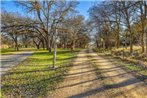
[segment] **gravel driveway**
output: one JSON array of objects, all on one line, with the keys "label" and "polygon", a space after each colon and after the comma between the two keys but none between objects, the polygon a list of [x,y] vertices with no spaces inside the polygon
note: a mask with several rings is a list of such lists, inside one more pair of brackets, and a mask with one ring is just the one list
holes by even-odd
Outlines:
[{"label": "gravel driveway", "polygon": [[[145,84],[141,81],[136,78],[129,73],[124,70],[120,67],[115,65],[111,62],[110,61],[99,56],[95,53],[91,51],[90,53],[86,53],[86,51],[84,50],[77,55],[77,57],[74,62],[74,65],[69,72],[65,78],[64,82],[59,85],[52,94],[50,94],[48,98],[147,98],[147,88]],[[96,75],[95,71],[97,70],[93,68],[90,62],[93,62],[99,67],[101,75]],[[89,58],[86,56],[90,56]]]}]

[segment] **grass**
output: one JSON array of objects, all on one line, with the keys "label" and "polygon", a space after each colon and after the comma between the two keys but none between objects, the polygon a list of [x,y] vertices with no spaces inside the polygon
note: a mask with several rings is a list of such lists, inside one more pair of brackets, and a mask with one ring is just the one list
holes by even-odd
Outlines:
[{"label": "grass", "polygon": [[50,68],[52,63],[52,53],[48,53],[47,51],[36,51],[33,55],[29,57],[24,61],[22,63],[15,67],[7,74],[2,77],[2,96],[8,98],[21,98],[19,97],[28,98],[45,98],[55,87],[58,83],[59,82],[63,80],[64,73],[65,75],[69,68],[69,66],[72,64],[69,64],[70,60],[71,60],[74,58],[77,51],[73,51],[60,49],[60,50],[57,51],[57,61],[56,65],[58,68],[54,70]]},{"label": "grass", "polygon": [[8,48],[4,49],[1,49],[1,55],[13,54],[21,51],[34,51],[38,49],[34,48],[19,48],[19,51],[17,51],[13,48]]},{"label": "grass", "polygon": [[127,50],[125,47],[124,49],[121,47],[117,49],[112,49],[113,54],[118,56],[123,57],[122,51],[123,52],[124,50],[124,53],[125,57],[126,57],[131,60],[140,60],[144,62],[147,61],[147,58],[145,57],[145,53],[140,52],[142,51],[142,50],[141,46],[133,46],[133,54],[130,54],[130,47],[127,47]]}]

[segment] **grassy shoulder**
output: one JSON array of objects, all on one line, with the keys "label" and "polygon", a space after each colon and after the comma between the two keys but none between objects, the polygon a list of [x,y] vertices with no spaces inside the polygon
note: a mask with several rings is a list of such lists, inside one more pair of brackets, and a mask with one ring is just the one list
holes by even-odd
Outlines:
[{"label": "grassy shoulder", "polygon": [[135,46],[133,47],[133,51],[132,55],[130,52],[130,48],[129,47],[125,48],[122,47],[117,49],[113,49],[112,48],[111,53],[116,56],[123,57],[123,56],[131,61],[134,61],[135,63],[135,60],[139,60],[145,63],[146,65],[147,63],[147,55],[144,53],[142,53],[142,50],[140,46]]},{"label": "grassy shoulder", "polygon": [[143,67],[139,65],[138,64],[136,61],[132,61],[127,59],[125,59],[119,56],[114,55],[107,51],[103,52],[105,51],[100,51],[96,49],[93,50],[98,53],[98,55],[102,56],[102,57],[110,60],[111,61],[112,60],[114,64],[121,66],[123,67],[121,68],[125,68],[124,69],[133,73],[133,75],[137,76],[139,79],[144,80],[145,80],[147,76],[147,72],[146,68]]},{"label": "grassy shoulder", "polygon": [[73,51],[60,49],[60,50],[57,51],[57,61],[56,66],[59,67],[55,70],[51,69],[52,63],[52,54],[54,53],[49,53],[46,51],[37,51],[32,55],[30,56],[24,61],[17,66],[13,68],[10,72],[2,77],[2,96],[8,98],[16,98],[20,97],[29,98],[40,98],[47,96],[54,88],[58,83],[59,82],[63,80],[63,78],[64,74],[68,71],[70,64],[71,66],[70,61],[75,57],[78,50],[77,51]]},{"label": "grassy shoulder", "polygon": [[16,54],[15,53],[23,51],[36,51],[38,49],[34,48],[20,48],[19,51],[17,51],[13,48],[7,48],[5,49],[1,49],[1,55]]}]

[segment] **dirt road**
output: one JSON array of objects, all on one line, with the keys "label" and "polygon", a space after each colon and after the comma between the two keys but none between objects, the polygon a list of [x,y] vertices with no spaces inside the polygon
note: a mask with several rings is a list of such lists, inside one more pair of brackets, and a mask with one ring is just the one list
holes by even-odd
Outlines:
[{"label": "dirt road", "polygon": [[[114,65],[113,63],[107,60],[100,57],[95,53],[91,51],[90,53],[86,53],[84,49],[83,51],[80,52],[75,60],[73,68],[72,68],[65,78],[64,82],[59,85],[56,89],[55,92],[48,98],[147,98],[147,89],[145,84],[130,74],[126,72],[119,66]],[[90,62],[94,62],[99,68],[101,75],[96,75],[95,71],[97,71],[92,66]],[[87,56],[90,56],[90,58],[87,58]]]},{"label": "dirt road", "polygon": [[35,51],[25,51],[21,52],[18,52],[14,54],[8,55],[1,55],[1,59],[0,57],[1,63],[0,74],[3,75],[4,74],[14,66],[15,66],[20,63],[20,62],[24,60],[34,52]]}]

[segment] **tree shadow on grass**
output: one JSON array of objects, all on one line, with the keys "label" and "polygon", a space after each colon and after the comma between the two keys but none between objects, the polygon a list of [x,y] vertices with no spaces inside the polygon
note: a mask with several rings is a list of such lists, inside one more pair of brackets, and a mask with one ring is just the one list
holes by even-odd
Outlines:
[{"label": "tree shadow on grass", "polygon": [[[41,66],[42,65],[37,65],[36,67],[38,67],[36,68],[33,70],[26,70],[26,68],[18,68],[12,71],[10,71],[2,76],[10,76],[17,75],[26,74],[30,74],[44,72],[50,72],[59,70],[63,70],[63,72],[65,68],[65,71],[67,67],[68,68],[72,66],[72,64],[68,63],[61,63],[60,66],[55,69],[51,69],[53,68],[51,66],[53,65],[48,65],[41,67],[38,68],[39,67],[37,66]],[[30,67],[32,67],[31,65]],[[35,67],[34,65],[33,67]]]},{"label": "tree shadow on grass", "polygon": [[[63,77],[65,74],[67,70],[64,68],[59,68],[55,70],[54,70],[53,74],[48,74],[42,75],[38,74],[45,71],[49,73],[50,73],[49,70],[46,69],[42,70],[37,70],[39,71],[37,76],[35,77],[37,78],[32,78],[28,75],[25,73],[19,73],[18,76],[21,75],[25,76],[24,77],[24,79],[22,78],[17,78],[17,77],[13,79],[14,78],[7,78],[10,80],[6,80],[6,79],[1,82],[6,81],[11,81],[9,82],[18,81],[16,80],[20,81],[22,83],[9,84],[2,84],[2,90],[6,92],[10,91],[9,92],[9,94],[5,93],[7,95],[14,93],[15,94],[17,94],[12,97],[13,98],[18,98],[16,97],[21,96],[27,98],[31,98],[31,95],[34,98],[38,98],[39,96],[43,96],[47,94],[47,92],[53,89],[54,89],[54,85],[60,81],[62,81]],[[23,84],[22,81],[25,79],[24,83]],[[32,71],[31,74],[33,74]],[[29,71],[28,73],[30,74]],[[28,78],[25,77],[27,76]]]},{"label": "tree shadow on grass", "polygon": [[59,76],[50,77],[46,79],[39,80],[34,82],[28,82],[27,84],[15,85],[4,85],[2,86],[2,90],[8,90],[8,89],[12,91],[8,92],[12,94],[13,93],[16,95],[12,95],[14,96],[10,98],[18,98],[18,96],[22,96],[24,98],[38,98],[40,96],[44,96],[46,95],[48,91],[53,89],[55,84],[57,84],[54,82],[58,82],[61,81],[62,77],[62,75],[57,75]]},{"label": "tree shadow on grass", "polygon": [[[57,54],[61,55],[62,53],[63,55],[69,53],[70,55],[71,51],[69,50],[60,50],[62,51],[57,51]],[[39,52],[33,53],[36,55],[40,55],[45,54],[46,55],[53,54],[53,50],[51,53],[47,51],[43,51],[45,52]],[[75,52],[77,51],[72,51]]]},{"label": "tree shadow on grass", "polygon": [[[49,67],[49,65],[41,65],[40,66],[41,62],[53,60],[49,58],[47,59],[42,59],[34,58],[41,55],[45,56],[49,56],[50,53],[46,52],[37,52],[33,54],[34,55],[26,60],[28,60],[27,62],[25,61],[18,67],[15,68],[11,71],[3,76],[2,79],[2,91],[4,92],[3,94],[5,97],[18,98],[19,96],[27,98],[37,98],[41,96],[45,96],[50,90],[54,89],[54,85],[56,85],[60,80],[61,82],[66,73],[68,68],[72,66],[71,65],[70,63],[66,63],[62,64],[62,61],[67,61],[76,57],[71,56],[73,57],[61,58],[57,58],[58,61],[61,62],[61,65],[57,68],[54,70]],[[69,53],[70,55],[71,51],[59,51],[58,54],[62,54]],[[33,65],[32,64],[36,62],[36,61],[40,63],[39,64]],[[32,67],[36,69],[29,69],[29,66],[30,68]],[[39,68],[37,67],[42,66]],[[8,96],[11,95],[13,96]],[[33,57],[34,56],[36,57]],[[29,63],[30,62],[32,63]],[[24,67],[21,67],[22,66]],[[35,68],[36,67],[38,68]]]},{"label": "tree shadow on grass", "polygon": [[[39,64],[36,64],[36,61],[40,63],[43,62],[41,63],[48,62],[52,61],[52,58],[46,59],[31,58],[28,58],[27,61],[28,63],[26,64],[24,60],[24,65],[22,62],[22,66],[26,65],[25,66],[27,67],[23,69],[18,69],[18,68],[13,70],[13,71],[10,70],[9,72],[4,75],[8,75],[19,74],[28,73],[38,72],[45,71],[43,72],[47,71],[49,71],[53,70],[49,67],[52,66],[48,64],[48,65],[43,66]],[[59,58],[55,59],[59,62],[61,62],[60,66],[58,68],[68,67],[66,63],[65,66],[61,66],[63,62],[64,64],[64,61],[67,61],[71,59],[74,59],[76,57],[70,57],[66,58],[62,58],[58,59]],[[41,66],[40,69],[32,70],[33,71],[27,70],[25,69],[31,67],[37,67]],[[30,61],[32,63],[29,63]],[[46,68],[41,68],[44,67]]]}]

